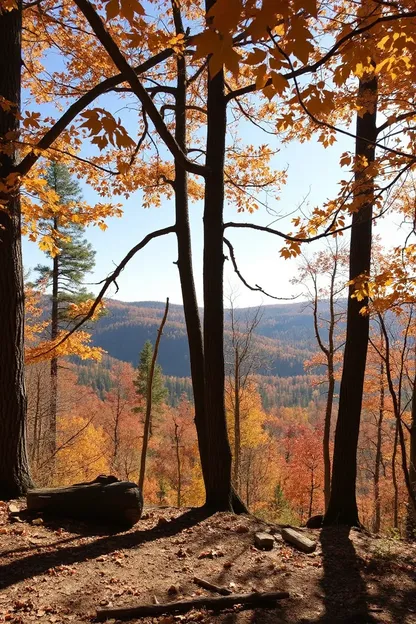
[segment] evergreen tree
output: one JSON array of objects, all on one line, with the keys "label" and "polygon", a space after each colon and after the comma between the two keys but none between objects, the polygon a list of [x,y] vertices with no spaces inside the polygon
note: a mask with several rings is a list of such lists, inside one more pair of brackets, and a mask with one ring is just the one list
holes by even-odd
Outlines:
[{"label": "evergreen tree", "polygon": [[[58,254],[52,257],[51,253],[46,252],[52,263],[48,265],[38,265],[35,269],[39,276],[37,282],[52,287],[51,304],[51,339],[56,340],[60,329],[67,329],[71,324],[67,311],[70,303],[78,303],[91,297],[83,285],[85,275],[93,269],[95,262],[95,253],[84,237],[84,228],[76,223],[61,223],[58,215],[54,212],[49,219],[43,221],[42,225],[45,229],[49,229],[55,245],[59,250]],[[56,192],[62,205],[74,202],[81,202],[81,191],[79,183],[71,177],[70,172],[64,164],[52,163],[47,171],[46,178],[49,187]],[[57,385],[58,369],[58,361],[55,356],[51,361],[51,394],[48,445],[49,456],[53,457],[56,450]]]},{"label": "evergreen tree", "polygon": [[[153,353],[153,344],[148,340],[145,343],[140,353],[136,379],[133,381],[136,389],[136,394],[145,399],[146,397],[149,377]],[[161,366],[157,364],[155,366],[152,388],[152,404],[153,412],[157,410],[160,405],[165,401],[168,395],[168,391],[165,385]],[[139,406],[134,409],[135,413],[145,412],[145,402],[143,406]]]}]

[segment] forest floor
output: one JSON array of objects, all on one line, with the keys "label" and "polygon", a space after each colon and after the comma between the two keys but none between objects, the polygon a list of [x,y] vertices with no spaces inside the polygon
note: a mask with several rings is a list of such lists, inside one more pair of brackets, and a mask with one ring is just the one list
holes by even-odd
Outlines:
[{"label": "forest floor", "polygon": [[237,608],[217,614],[206,611],[193,611],[185,615],[140,619],[141,624],[169,624],[194,622],[220,624],[339,623],[416,623],[416,545],[339,528],[307,531],[319,544],[313,554],[301,553],[285,543],[277,532],[272,551],[260,551],[254,545],[254,532],[277,529],[252,517],[220,513],[208,517],[190,510],[170,508],[145,508],[143,518],[130,531],[114,534],[97,531],[93,535],[83,524],[38,519],[31,522],[11,522],[6,503],[0,503],[0,622],[54,624],[93,622],[97,608],[125,606],[153,602],[155,595],[160,603],[212,594],[193,583],[195,575],[240,593],[287,590],[291,597],[278,602],[275,608],[243,611]]}]

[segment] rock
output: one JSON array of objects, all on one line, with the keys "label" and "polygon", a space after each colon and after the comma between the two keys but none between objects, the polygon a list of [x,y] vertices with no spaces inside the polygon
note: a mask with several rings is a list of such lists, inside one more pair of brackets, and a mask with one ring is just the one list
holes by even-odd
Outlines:
[{"label": "rock", "polygon": [[249,532],[249,528],[245,525],[244,524],[240,524],[236,526],[235,531],[237,533],[241,534]]},{"label": "rock", "polygon": [[267,533],[261,532],[259,532],[255,534],[254,539],[255,546],[260,549],[266,550],[270,550],[273,549],[274,541],[274,537],[271,535]]},{"label": "rock", "polygon": [[312,540],[291,528],[282,528],[281,533],[284,540],[297,548],[303,552],[308,553],[314,552],[317,545],[316,541]]},{"label": "rock", "polygon": [[171,585],[168,590],[168,594],[173,595],[179,594],[181,590],[181,589],[180,585]]},{"label": "rock", "polygon": [[40,526],[44,524],[44,522],[42,518],[36,518],[32,521],[32,525],[36,526]]},{"label": "rock", "polygon": [[12,503],[11,502],[8,506],[8,511],[10,515],[15,515],[20,513],[20,509],[16,504]]},{"label": "rock", "polygon": [[317,515],[315,515],[309,518],[306,523],[306,527],[309,528],[314,529],[318,529],[322,527],[324,516],[321,514]]}]

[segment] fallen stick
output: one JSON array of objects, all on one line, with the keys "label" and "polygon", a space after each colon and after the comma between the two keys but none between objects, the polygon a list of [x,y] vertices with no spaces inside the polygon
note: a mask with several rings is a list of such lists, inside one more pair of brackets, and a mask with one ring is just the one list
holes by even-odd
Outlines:
[{"label": "fallen stick", "polygon": [[232,594],[231,590],[225,587],[216,585],[204,579],[195,576],[194,578],[194,582],[198,585],[202,587],[211,591],[216,592],[224,596],[227,596]]},{"label": "fallen stick", "polygon": [[99,621],[104,621],[111,618],[118,620],[126,620],[150,616],[156,617],[160,615],[172,613],[185,613],[193,609],[198,609],[205,608],[213,610],[222,610],[227,609],[235,605],[251,606],[255,607],[273,603],[278,600],[290,597],[288,592],[280,591],[281,592],[238,594],[234,594],[229,596],[211,597],[199,597],[195,599],[179,601],[165,604],[154,605],[146,604],[133,607],[101,609],[97,609],[96,619]]}]

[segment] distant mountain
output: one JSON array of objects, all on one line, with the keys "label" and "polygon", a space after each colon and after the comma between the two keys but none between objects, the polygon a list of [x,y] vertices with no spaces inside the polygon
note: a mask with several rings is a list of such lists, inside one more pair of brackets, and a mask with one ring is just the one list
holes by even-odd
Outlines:
[{"label": "distant mountain", "polygon": [[[262,310],[262,318],[256,330],[256,340],[258,347],[269,363],[267,369],[261,372],[270,376],[291,377],[305,374],[303,362],[316,350],[311,312],[303,303],[291,303],[287,304],[264,306]],[[111,357],[137,365],[139,354],[145,341],[149,339],[154,342],[159,324],[164,310],[164,303],[156,302],[125,302],[114,300],[106,300],[107,314],[90,328],[94,344],[106,350]],[[188,377],[190,373],[189,357],[183,309],[181,305],[171,305],[159,352],[159,361],[165,375],[176,377]],[[238,309],[238,314],[244,317],[250,314],[250,308]],[[229,323],[226,319],[226,340],[230,335]]]}]

